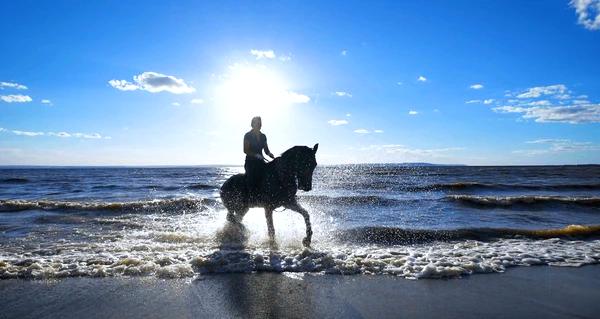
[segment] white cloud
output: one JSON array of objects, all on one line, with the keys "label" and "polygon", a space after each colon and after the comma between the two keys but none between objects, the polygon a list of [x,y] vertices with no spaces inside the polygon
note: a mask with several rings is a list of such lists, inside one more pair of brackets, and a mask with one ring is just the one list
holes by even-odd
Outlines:
[{"label": "white cloud", "polygon": [[336,126],[345,125],[349,123],[347,120],[329,120],[328,123],[333,126]]},{"label": "white cloud", "polygon": [[424,82],[428,81],[427,80],[427,78],[421,75],[417,78],[417,81]]},{"label": "white cloud", "polygon": [[532,107],[514,106],[504,106],[493,108],[494,112],[507,113],[520,113],[524,119],[533,119],[537,122],[558,122],[575,124],[584,123],[600,123],[600,104],[590,104],[586,105],[554,106],[536,106]]},{"label": "white cloud", "polygon": [[416,115],[419,113],[417,111],[411,110],[407,113],[410,115]]},{"label": "white cloud", "polygon": [[547,100],[537,100],[539,101],[535,101],[527,103],[526,105],[531,106],[550,106],[551,104],[551,102]]},{"label": "white cloud", "polygon": [[377,129],[372,132],[376,133],[384,133],[384,131],[380,129]]},{"label": "white cloud", "polygon": [[[45,132],[47,133],[41,132],[27,131],[15,130],[11,130],[10,132],[19,136],[35,137],[38,136],[47,136],[65,138],[69,138],[74,137],[72,138],[95,139],[99,139],[104,138],[98,133],[70,133],[62,131],[60,132]],[[0,132],[3,131],[9,132],[8,130],[4,129],[0,129]],[[103,137],[109,139],[111,137]]]},{"label": "white cloud", "polygon": [[371,133],[368,130],[364,129],[360,128],[362,129],[358,129],[354,130],[355,133],[362,134],[366,134]]},{"label": "white cloud", "polygon": [[574,7],[578,17],[578,23],[584,27],[589,30],[600,30],[600,0],[571,0],[570,5]]},{"label": "white cloud", "polygon": [[472,89],[478,90],[483,88],[484,86],[481,84],[474,84],[469,87]]},{"label": "white cloud", "polygon": [[576,105],[580,105],[591,104],[590,101],[586,100],[574,100],[573,99],[572,104]]},{"label": "white cloud", "polygon": [[346,117],[350,117],[353,115],[350,113],[346,113]]},{"label": "white cloud", "polygon": [[517,95],[517,98],[523,99],[526,98],[537,98],[543,95],[556,95],[560,96],[565,94],[568,91],[565,85],[561,84],[546,86],[537,87],[533,87],[522,93]]},{"label": "white cloud", "polygon": [[48,134],[49,136],[53,136],[57,137],[66,138],[71,137],[71,134],[66,132],[49,132]]},{"label": "white cloud", "polygon": [[558,94],[560,95],[555,95],[554,98],[562,100],[566,100],[571,99],[571,95],[567,94]]},{"label": "white cloud", "polygon": [[172,102],[171,105],[174,106],[179,106],[182,105],[178,102]]},{"label": "white cloud", "polygon": [[474,100],[469,100],[464,103],[469,104],[481,103],[487,105],[491,104],[496,100],[494,99],[487,99],[481,100],[478,99]]},{"label": "white cloud", "polygon": [[523,119],[532,119],[536,122],[549,122],[579,124],[580,123],[600,123],[600,104],[588,101],[586,95],[577,95],[577,99],[573,99],[571,92],[564,84],[557,84],[556,85],[533,87],[519,94],[508,94],[508,96],[515,96],[519,99],[510,98],[505,102],[496,103],[502,105],[491,109],[495,112],[502,113],[519,113]]},{"label": "white cloud", "polygon": [[46,99],[42,99],[41,102],[43,104],[45,104],[51,106],[54,104],[50,101],[52,100]]},{"label": "white cloud", "polygon": [[108,83],[113,87],[119,90],[124,91],[131,91],[136,90],[141,88],[137,85],[133,83],[131,83],[125,80],[118,80],[112,79],[114,80],[109,80]]},{"label": "white cloud", "polygon": [[286,99],[288,103],[293,104],[302,104],[310,102],[310,97],[307,96],[302,94],[290,91],[289,91],[287,92],[286,93]]},{"label": "white cloud", "polygon": [[16,95],[4,95],[0,96],[0,100],[1,100],[7,103],[25,103],[33,101],[31,97],[27,95],[22,95],[18,94]]},{"label": "white cloud", "polygon": [[512,151],[513,154],[517,154],[521,155],[532,156],[540,155],[549,153],[549,151],[545,149],[530,149],[528,150],[516,150]]},{"label": "white cloud", "polygon": [[347,50],[342,50],[340,54],[344,56],[346,56],[348,52]]},{"label": "white cloud", "polygon": [[73,133],[72,136],[77,138],[92,139],[101,139],[102,137],[100,134],[96,133],[86,134],[88,133]]},{"label": "white cloud", "polygon": [[134,83],[123,80],[111,80],[107,82],[116,89],[124,91],[141,90],[147,91],[153,93],[162,92],[164,91],[176,94],[191,93],[195,91],[195,89],[187,84],[183,79],[179,79],[173,76],[152,72],[144,72],[133,77]]},{"label": "white cloud", "polygon": [[545,154],[558,153],[588,152],[591,151],[600,151],[600,145],[594,144],[590,142],[578,142],[567,139],[537,139],[539,140],[526,141],[525,144],[532,144],[546,146],[543,148],[516,150],[511,153],[522,154],[528,156],[533,156]]},{"label": "white cloud", "polygon": [[527,141],[524,143],[529,144],[545,144],[552,143],[550,144],[559,143],[563,143],[571,141],[568,139],[539,139],[537,140],[533,140]]},{"label": "white cloud", "polygon": [[0,132],[2,132],[6,131],[6,129],[0,127]]},{"label": "white cloud", "polygon": [[336,91],[335,94],[336,95],[340,97],[352,97],[352,94],[348,93],[349,92],[340,91]]},{"label": "white cloud", "polygon": [[11,89],[23,90],[27,90],[28,89],[27,86],[20,84],[12,82],[0,82],[0,89],[8,88]]},{"label": "white cloud", "polygon": [[403,85],[403,82],[398,82],[395,84],[399,85]]},{"label": "white cloud", "polygon": [[251,51],[250,49],[250,54],[256,57],[257,61],[259,59],[272,59],[276,58],[276,56],[273,50],[262,50],[252,49]]},{"label": "white cloud", "polygon": [[45,134],[42,132],[32,132],[28,131],[12,130],[12,134],[13,133],[16,135],[32,137],[38,136],[42,136]]},{"label": "white cloud", "polygon": [[203,104],[204,102],[204,100],[199,98],[195,98],[197,99],[193,99],[189,102],[192,104]]}]

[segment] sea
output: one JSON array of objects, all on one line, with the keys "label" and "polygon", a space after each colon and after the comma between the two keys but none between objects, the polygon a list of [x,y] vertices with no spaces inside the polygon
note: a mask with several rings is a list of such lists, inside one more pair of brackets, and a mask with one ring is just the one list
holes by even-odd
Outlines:
[{"label": "sea", "polygon": [[321,275],[368,275],[399,276],[409,279],[432,278],[463,278],[473,274],[502,272],[511,267],[578,267],[600,263],[600,166],[426,166],[379,164],[318,166],[314,174],[312,191],[297,193],[299,203],[309,211],[314,235],[310,249],[302,246],[305,229],[304,220],[298,213],[280,208],[274,214],[276,245],[269,243],[264,212],[261,208],[250,209],[241,226],[226,222],[226,212],[219,197],[219,188],[228,177],[244,171],[241,166],[170,167],[62,167],[0,168],[0,278],[50,279],[72,277],[145,276],[163,278],[196,278],[215,273],[275,272],[290,276]]}]

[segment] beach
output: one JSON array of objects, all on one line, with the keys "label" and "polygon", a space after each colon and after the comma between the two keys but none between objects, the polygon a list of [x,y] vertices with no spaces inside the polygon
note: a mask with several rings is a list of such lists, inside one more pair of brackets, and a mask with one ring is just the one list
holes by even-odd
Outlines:
[{"label": "beach", "polygon": [[58,280],[0,280],[0,318],[262,318],[516,318],[596,318],[600,307],[600,266],[587,266],[575,268],[535,266],[512,268],[501,274],[470,276],[466,278],[442,280],[410,280],[389,276],[352,275],[353,276],[267,273],[205,275],[195,278],[162,280],[151,277],[88,278],[70,278]]}]

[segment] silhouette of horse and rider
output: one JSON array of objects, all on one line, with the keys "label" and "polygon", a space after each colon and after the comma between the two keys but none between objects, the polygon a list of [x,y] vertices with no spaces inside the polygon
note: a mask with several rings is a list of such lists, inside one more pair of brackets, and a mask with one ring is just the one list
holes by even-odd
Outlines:
[{"label": "silhouette of horse and rider", "polygon": [[[296,197],[297,190],[311,191],[312,187],[312,175],[317,164],[315,156],[318,148],[318,143],[312,148],[305,146],[295,146],[287,150],[279,157],[275,158],[268,147],[266,135],[261,132],[262,122],[260,117],[254,117],[251,122],[252,130],[246,133],[244,137],[244,152],[246,156],[244,168],[247,173],[234,175],[225,181],[220,190],[221,199],[228,211],[227,220],[234,223],[240,223],[249,209],[253,207],[264,207],[270,241],[275,243],[275,232],[273,222],[273,211],[280,206],[298,212],[303,216],[306,226],[306,236],[302,242],[305,247],[311,246],[312,232],[310,218],[308,212],[298,204]],[[263,152],[273,160],[266,164]]]}]

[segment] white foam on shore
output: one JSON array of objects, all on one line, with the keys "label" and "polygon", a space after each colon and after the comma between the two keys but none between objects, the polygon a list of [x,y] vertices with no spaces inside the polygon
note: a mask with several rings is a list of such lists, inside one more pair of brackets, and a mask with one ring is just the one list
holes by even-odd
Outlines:
[{"label": "white foam on shore", "polygon": [[17,278],[40,279],[85,276],[95,277],[116,276],[154,276],[162,278],[192,277],[204,273],[259,272],[392,275],[411,279],[426,278],[452,278],[478,273],[503,272],[507,267],[539,265],[562,266],[578,266],[600,263],[600,240],[575,240],[554,238],[543,240],[521,238],[499,239],[488,241],[465,240],[459,241],[444,241],[410,245],[341,244],[334,241],[331,223],[328,218],[317,213],[311,215],[315,232],[312,249],[303,249],[301,242],[304,232],[304,222],[298,214],[287,211],[275,214],[278,248],[269,247],[264,216],[261,210],[250,211],[244,220],[244,227],[224,227],[225,212],[172,215],[163,214],[127,216],[126,222],[145,226],[140,229],[104,229],[96,233],[91,229],[75,229],[77,235],[86,236],[86,240],[64,239],[51,242],[42,238],[26,237],[4,246],[0,253],[0,279]]},{"label": "white foam on shore", "polygon": [[399,276],[412,279],[421,278],[448,278],[480,273],[503,272],[507,267],[539,265],[564,266],[579,266],[600,263],[600,241],[579,242],[554,239],[542,241],[524,240],[503,240],[492,242],[439,243],[431,245],[385,248],[369,247],[355,248],[347,247],[332,251],[303,250],[289,251],[225,251],[221,250],[202,255],[193,250],[174,250],[160,245],[151,251],[139,251],[91,254],[82,252],[40,257],[29,254],[18,256],[3,254],[0,264],[0,278],[33,278],[37,279],[88,276],[96,277],[113,276],[139,276],[148,275],[163,278],[191,277],[198,273],[221,273],[262,271],[271,272],[319,272],[329,274],[367,274]]}]

